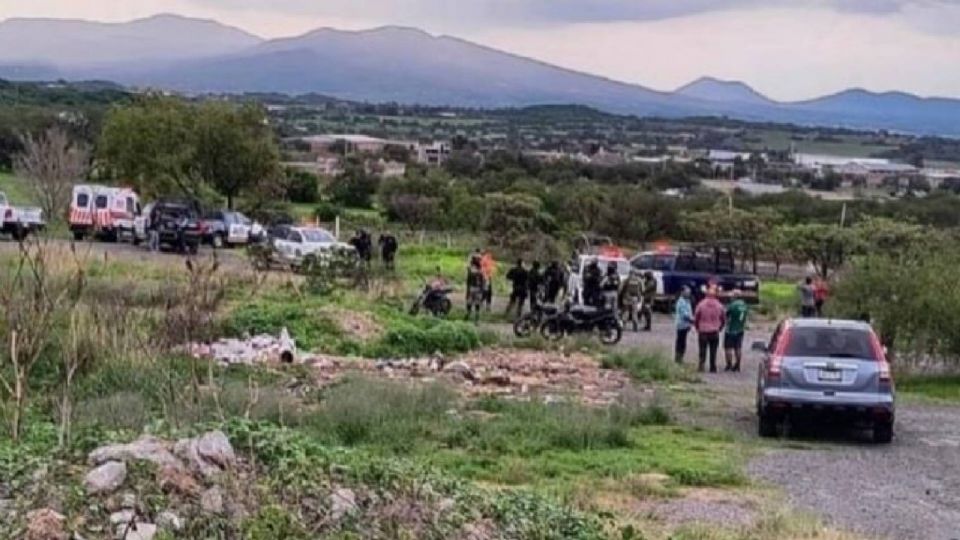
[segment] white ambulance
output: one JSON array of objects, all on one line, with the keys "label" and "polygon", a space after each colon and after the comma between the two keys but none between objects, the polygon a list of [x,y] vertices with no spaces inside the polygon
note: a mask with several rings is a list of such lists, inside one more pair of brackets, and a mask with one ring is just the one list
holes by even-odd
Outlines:
[{"label": "white ambulance", "polygon": [[132,239],[134,235],[134,221],[141,213],[140,199],[137,193],[130,188],[114,187],[92,184],[77,184],[73,189],[69,217],[69,226],[76,240],[82,240],[88,236],[109,241],[115,241],[126,238]]}]

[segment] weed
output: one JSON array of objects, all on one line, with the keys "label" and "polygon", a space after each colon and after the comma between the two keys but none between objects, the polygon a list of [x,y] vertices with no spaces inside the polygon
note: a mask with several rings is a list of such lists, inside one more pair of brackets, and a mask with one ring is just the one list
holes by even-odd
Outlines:
[{"label": "weed", "polygon": [[634,350],[624,353],[615,353],[604,356],[601,361],[602,367],[606,369],[621,369],[627,372],[636,380],[642,382],[695,382],[699,380],[695,375],[658,354]]},{"label": "weed", "polygon": [[917,376],[905,375],[897,378],[897,389],[902,392],[939,400],[960,401],[960,375],[931,375]]}]

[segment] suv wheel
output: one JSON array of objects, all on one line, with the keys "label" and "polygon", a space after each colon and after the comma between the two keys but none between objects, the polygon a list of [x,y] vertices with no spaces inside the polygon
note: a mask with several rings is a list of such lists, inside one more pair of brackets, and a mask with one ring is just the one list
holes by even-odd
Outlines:
[{"label": "suv wheel", "polygon": [[769,438],[778,436],[778,423],[776,419],[770,415],[760,410],[758,417],[758,433],[760,437]]},{"label": "suv wheel", "polygon": [[893,437],[893,422],[876,423],[873,428],[873,441],[878,444],[887,444],[891,442]]}]

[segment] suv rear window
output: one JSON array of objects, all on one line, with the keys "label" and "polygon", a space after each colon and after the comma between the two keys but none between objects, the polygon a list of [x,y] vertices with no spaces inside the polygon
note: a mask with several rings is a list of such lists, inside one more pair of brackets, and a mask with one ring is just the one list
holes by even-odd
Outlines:
[{"label": "suv rear window", "polygon": [[794,327],[790,329],[789,339],[784,352],[785,356],[802,357],[815,357],[848,358],[877,360],[873,346],[871,333],[864,330],[845,328],[813,327]]}]

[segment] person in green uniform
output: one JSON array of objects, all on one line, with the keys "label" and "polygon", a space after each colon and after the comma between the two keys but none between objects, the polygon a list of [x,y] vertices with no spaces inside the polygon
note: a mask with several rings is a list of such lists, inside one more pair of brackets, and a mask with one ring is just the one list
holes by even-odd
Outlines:
[{"label": "person in green uniform", "polygon": [[739,289],[732,292],[732,300],[726,308],[726,318],[727,324],[724,337],[725,371],[732,372],[739,372],[741,368],[742,351],[745,329],[748,313],[748,305],[742,300]]}]

